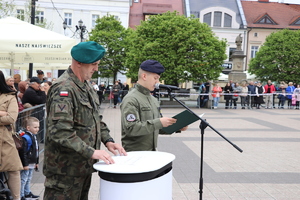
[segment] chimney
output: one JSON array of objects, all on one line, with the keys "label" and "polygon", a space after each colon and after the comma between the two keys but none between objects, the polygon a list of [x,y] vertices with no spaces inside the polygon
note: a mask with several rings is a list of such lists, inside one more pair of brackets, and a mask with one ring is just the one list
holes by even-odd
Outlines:
[{"label": "chimney", "polygon": [[258,0],[258,2],[269,2],[269,0]]}]

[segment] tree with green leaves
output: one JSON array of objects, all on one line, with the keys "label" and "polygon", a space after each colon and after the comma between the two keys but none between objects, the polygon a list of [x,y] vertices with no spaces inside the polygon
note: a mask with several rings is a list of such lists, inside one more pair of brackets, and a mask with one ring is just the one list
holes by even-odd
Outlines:
[{"label": "tree with green leaves", "polygon": [[5,16],[10,16],[12,14],[15,7],[14,3],[13,5],[14,0],[7,1],[3,0],[0,0],[0,18],[7,17]]},{"label": "tree with green leaves", "polygon": [[114,15],[109,15],[109,14],[101,18],[97,19],[95,28],[90,32],[89,40],[97,42],[106,48],[106,52],[105,56],[101,60],[99,67],[100,77],[114,77],[114,83],[118,72],[122,73],[126,70],[125,63],[125,58],[126,38],[130,30],[127,30],[122,26],[120,21],[116,19]]},{"label": "tree with green leaves", "polygon": [[249,72],[256,75],[259,80],[265,81],[269,80],[276,81],[293,82],[300,83],[300,30],[291,30],[285,29],[280,31],[271,33],[266,39],[265,43],[261,46],[259,50],[256,54],[256,57],[250,60],[249,67]]},{"label": "tree with green leaves", "polygon": [[147,59],[151,59],[159,61],[164,66],[166,70],[161,76],[161,80],[164,80],[168,84],[178,85],[178,83],[188,81],[211,80],[217,79],[222,70],[221,66],[226,57],[225,51],[226,47],[226,41],[217,38],[206,23],[200,23],[198,18],[190,17],[188,18],[175,12],[168,12],[163,14],[150,16],[148,21],[143,21],[130,36],[130,46],[128,46],[127,55],[126,66],[128,70],[126,75],[134,81],[137,81],[137,74],[140,64]]}]

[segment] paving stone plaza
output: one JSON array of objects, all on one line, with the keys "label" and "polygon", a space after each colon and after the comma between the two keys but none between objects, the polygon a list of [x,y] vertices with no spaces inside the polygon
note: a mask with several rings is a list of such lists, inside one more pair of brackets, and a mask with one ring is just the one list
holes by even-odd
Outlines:
[{"label": "paving stone plaza", "polygon": [[[203,195],[203,199],[208,200],[241,200],[245,199],[262,200],[285,200],[300,199],[300,110],[282,110],[274,109],[246,110],[239,109],[235,110],[215,109],[216,110],[192,108],[195,113],[199,114],[206,113],[203,117],[213,127],[229,140],[244,151],[241,153],[211,129],[206,127],[204,137],[204,158],[203,176],[204,182]],[[199,199],[200,158],[201,148],[200,142],[201,136],[199,126],[200,120],[189,126],[187,131],[170,135],[159,135],[158,150],[174,154],[176,158],[173,164],[173,200],[195,200]],[[101,108],[105,121],[111,129],[111,135],[120,143],[120,109],[113,109],[107,104],[103,104]],[[31,190],[35,194],[43,195],[44,188],[43,183],[45,178],[42,174],[42,163],[40,163],[40,173],[34,173]],[[91,200],[99,200],[99,191],[100,183],[98,174],[94,172],[89,198]],[[182,111],[184,108],[162,108],[162,115],[171,117]],[[43,162],[43,152],[40,161]]]}]

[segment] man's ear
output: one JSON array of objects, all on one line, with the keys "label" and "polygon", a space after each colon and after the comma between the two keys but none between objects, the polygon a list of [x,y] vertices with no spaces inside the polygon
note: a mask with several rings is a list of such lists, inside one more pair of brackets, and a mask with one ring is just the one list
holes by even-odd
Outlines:
[{"label": "man's ear", "polygon": [[147,76],[147,74],[146,73],[142,73],[142,80],[146,80]]}]

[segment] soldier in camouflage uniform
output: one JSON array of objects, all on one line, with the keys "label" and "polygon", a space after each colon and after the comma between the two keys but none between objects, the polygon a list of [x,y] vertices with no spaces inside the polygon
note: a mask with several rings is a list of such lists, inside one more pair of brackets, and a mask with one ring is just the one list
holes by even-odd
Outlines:
[{"label": "soldier in camouflage uniform", "polygon": [[104,48],[96,42],[82,42],[72,48],[71,52],[72,58],[72,64],[69,68],[51,87],[48,93],[47,100],[47,131],[45,145],[45,153],[43,173],[46,177],[45,184],[44,200],[87,200],[91,181],[91,176],[94,171],[93,164],[99,159],[103,160],[105,163],[110,164],[115,163],[109,154],[104,150],[100,150],[100,143],[103,142],[110,152],[115,154],[126,155],[125,151],[118,143],[117,145],[109,134],[109,130],[104,122],[101,122],[99,111],[99,102],[98,97],[91,85],[87,80],[90,79],[93,73],[98,70],[98,65],[105,52]]},{"label": "soldier in camouflage uniform", "polygon": [[125,96],[121,104],[121,113],[122,135],[122,144],[126,151],[155,151],[157,146],[157,139],[161,128],[169,126],[176,122],[176,119],[167,117],[161,117],[160,112],[159,103],[156,98],[149,93],[155,89],[155,84],[159,82],[160,74],[164,72],[164,68],[158,61],[152,60],[146,60],[141,64],[138,75],[138,81],[134,88]]}]

